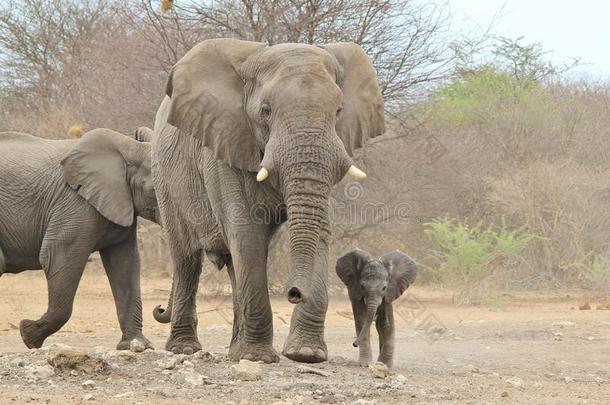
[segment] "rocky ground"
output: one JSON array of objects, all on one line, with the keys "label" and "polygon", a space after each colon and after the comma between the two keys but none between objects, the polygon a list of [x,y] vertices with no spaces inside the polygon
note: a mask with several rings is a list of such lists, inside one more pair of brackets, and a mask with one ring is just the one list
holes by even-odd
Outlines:
[{"label": "rocky ground", "polygon": [[[139,352],[112,350],[120,337],[110,291],[106,279],[98,272],[88,272],[82,282],[71,321],[39,350],[28,350],[22,343],[16,326],[22,318],[36,319],[46,308],[46,288],[42,274],[5,275],[0,280],[0,303],[4,311],[0,321],[0,403],[154,403],[230,403],[239,404],[380,403],[607,403],[610,398],[610,311],[602,310],[605,297],[574,293],[499,294],[482,307],[463,307],[452,305],[449,294],[415,287],[398,305],[395,368],[390,372],[380,367],[366,368],[356,364],[357,351],[351,345],[354,335],[348,300],[343,297],[334,297],[329,308],[326,334],[332,360],[323,364],[305,365],[282,358],[280,364],[232,363],[225,358],[230,332],[231,300],[224,296],[201,297],[199,334],[205,350],[191,356],[175,355],[162,349],[169,328],[153,322],[150,312],[155,305],[165,300],[170,282],[168,278],[147,278],[143,280],[146,333],[158,350]],[[279,297],[273,301],[276,348],[280,349],[287,333],[292,306]]]}]

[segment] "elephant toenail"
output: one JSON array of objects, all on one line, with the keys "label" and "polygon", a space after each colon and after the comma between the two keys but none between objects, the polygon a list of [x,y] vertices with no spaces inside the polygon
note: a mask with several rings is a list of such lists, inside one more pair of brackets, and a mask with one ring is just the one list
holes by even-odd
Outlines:
[{"label": "elephant toenail", "polygon": [[193,348],[189,346],[185,346],[183,349],[183,354],[188,355],[192,355],[193,353]]},{"label": "elephant toenail", "polygon": [[261,357],[261,360],[265,363],[271,363],[272,361],[271,357],[270,357],[266,355],[265,355]]},{"label": "elephant toenail", "polygon": [[247,360],[254,361],[254,355],[249,353],[245,355],[244,354],[243,359]]},{"label": "elephant toenail", "polygon": [[317,349],[315,352],[316,357],[322,359],[326,359],[326,353],[321,349]]},{"label": "elephant toenail", "polygon": [[311,348],[307,347],[303,347],[299,352],[300,355],[307,357],[312,357],[314,354],[313,350]]},{"label": "elephant toenail", "polygon": [[177,347],[175,346],[171,348],[171,352],[173,352],[175,354],[179,354],[179,351]]}]

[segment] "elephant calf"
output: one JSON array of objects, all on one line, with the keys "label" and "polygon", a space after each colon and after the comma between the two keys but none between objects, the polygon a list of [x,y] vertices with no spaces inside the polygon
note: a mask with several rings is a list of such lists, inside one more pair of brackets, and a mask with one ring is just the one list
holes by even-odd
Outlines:
[{"label": "elephant calf", "polygon": [[60,329],[70,319],[75,293],[88,258],[92,252],[99,251],[113,292],[122,334],[118,349],[126,349],[133,338],[150,347],[150,342],[142,335],[142,309],[139,280],[140,265],[136,236],[137,215],[156,222],[158,215],[157,203],[151,180],[151,149],[149,143],[140,142],[108,129],[94,129],[78,140],[48,140],[16,132],[0,133],[0,248],[0,276],[4,273],[18,273],[25,270],[44,269],[48,284],[48,310],[38,321],[22,320],[20,324],[21,337],[28,348],[40,348],[46,338]]},{"label": "elephant calf", "polygon": [[379,342],[380,350],[378,360],[392,368],[394,348],[394,322],[392,302],[402,295],[405,290],[414,282],[418,272],[418,267],[409,256],[398,250],[389,253],[374,261],[368,252],[358,249],[354,249],[338,259],[336,265],[336,272],[340,279],[346,284],[353,311],[356,328],[357,338],[353,343],[354,347],[359,347],[359,363],[368,365],[371,361],[370,327],[374,319],[379,335]]}]

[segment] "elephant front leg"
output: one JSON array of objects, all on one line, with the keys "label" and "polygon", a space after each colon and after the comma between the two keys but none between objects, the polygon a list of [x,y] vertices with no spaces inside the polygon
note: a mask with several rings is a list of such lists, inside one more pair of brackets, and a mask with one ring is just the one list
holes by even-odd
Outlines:
[{"label": "elephant front leg", "polygon": [[237,361],[244,359],[269,363],[279,362],[279,357],[273,346],[273,320],[268,291],[266,266],[267,262],[268,236],[267,230],[255,227],[239,230],[237,239],[231,244],[232,266],[235,273],[235,282],[232,279],[234,303],[234,317],[233,336],[229,352],[230,360]]},{"label": "elephant front leg", "polygon": [[395,330],[392,303],[384,303],[381,307],[376,322],[376,327],[379,334],[379,354],[378,361],[383,363],[391,368],[393,364]]},{"label": "elephant front leg", "polygon": [[[65,243],[55,242],[52,247],[43,245],[41,261],[46,274],[48,287],[48,308],[45,314],[36,321],[25,319],[20,322],[20,333],[25,344],[29,348],[40,348],[47,337],[56,332],[68,321],[72,313],[73,304],[76,291],[90,252],[86,247],[78,246],[74,243]],[[76,248],[67,249],[71,245]]]},{"label": "elephant front leg", "polygon": [[327,261],[328,249],[325,245],[317,251],[312,277],[310,298],[305,302],[296,305],[292,314],[289,334],[285,343],[282,354],[291,360],[308,363],[316,363],[326,361],[328,357],[328,352],[324,337],[324,327],[326,314],[328,306],[328,296],[327,292],[328,274]]},{"label": "elephant front leg", "polygon": [[136,236],[134,227],[128,240],[100,251],[101,256],[112,291],[114,298],[119,322],[122,333],[122,337],[117,346],[117,350],[126,350],[130,348],[130,342],[135,339],[142,343],[145,348],[153,348],[152,343],[142,334],[142,303],[140,293],[140,262]]},{"label": "elephant front leg", "polygon": [[[360,299],[351,301],[355,324],[356,336],[360,336],[361,332],[365,325],[367,314],[367,309],[364,300]],[[363,336],[363,339],[358,343],[359,355],[359,359],[358,361],[360,365],[365,366],[370,364],[372,360],[372,353],[370,341],[370,333],[369,335]]]},{"label": "elephant front leg", "polygon": [[186,254],[176,249],[172,249],[172,255],[174,262],[174,285],[171,312],[171,329],[170,336],[166,344],[166,350],[176,353],[192,354],[202,349],[197,336],[197,325],[196,298],[200,276],[202,269],[202,251],[199,250],[191,254]]}]

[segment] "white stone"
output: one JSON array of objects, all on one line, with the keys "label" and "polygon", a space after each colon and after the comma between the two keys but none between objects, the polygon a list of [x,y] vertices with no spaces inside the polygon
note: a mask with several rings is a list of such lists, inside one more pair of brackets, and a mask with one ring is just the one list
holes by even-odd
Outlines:
[{"label": "white stone", "polygon": [[233,365],[231,368],[233,375],[237,380],[246,381],[254,381],[262,379],[263,372],[262,367],[260,363],[254,362],[248,360],[242,359],[237,365]]},{"label": "white stone", "polygon": [[96,385],[94,381],[92,380],[86,380],[81,384],[84,390],[91,390],[95,389]]}]

